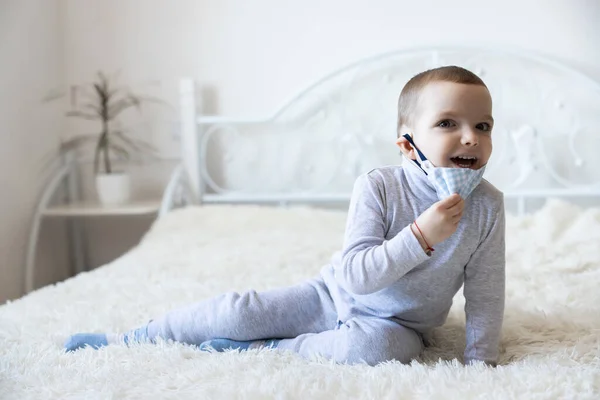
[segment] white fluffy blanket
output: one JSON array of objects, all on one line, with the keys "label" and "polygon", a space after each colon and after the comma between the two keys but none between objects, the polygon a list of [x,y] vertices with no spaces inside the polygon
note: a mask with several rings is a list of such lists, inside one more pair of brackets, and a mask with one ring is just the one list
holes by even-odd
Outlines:
[{"label": "white fluffy blanket", "polygon": [[210,206],[178,210],[156,222],[139,246],[110,264],[58,284],[41,289],[21,299],[0,307],[0,399],[110,399],[164,398],[168,399],[291,398],[332,399],[354,398],[395,399],[405,398],[508,399],[600,398],[600,209],[584,210],[553,200],[537,213],[525,218],[507,218],[507,300],[500,366],[496,369],[480,366],[465,367],[460,363],[464,342],[463,296],[459,291],[447,324],[435,333],[436,345],[428,349],[420,360],[407,365],[391,362],[374,367],[334,365],[323,359],[304,360],[293,354],[269,350],[256,350],[244,353],[205,353],[181,344],[140,345],[130,348],[114,346],[97,351],[89,349],[66,355],[61,348],[62,341],[73,332],[124,331],[172,308],[230,290],[263,289],[292,284],[314,275],[341,244],[346,214],[339,212],[301,208],[277,209],[248,206]]}]

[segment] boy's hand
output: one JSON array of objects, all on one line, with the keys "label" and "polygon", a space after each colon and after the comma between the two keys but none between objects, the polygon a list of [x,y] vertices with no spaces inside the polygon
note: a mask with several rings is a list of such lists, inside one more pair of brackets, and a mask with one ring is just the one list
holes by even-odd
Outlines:
[{"label": "boy's hand", "polygon": [[435,203],[418,217],[416,221],[425,241],[432,247],[450,237],[456,230],[462,216],[464,207],[464,200],[457,194],[453,194],[447,198]]}]

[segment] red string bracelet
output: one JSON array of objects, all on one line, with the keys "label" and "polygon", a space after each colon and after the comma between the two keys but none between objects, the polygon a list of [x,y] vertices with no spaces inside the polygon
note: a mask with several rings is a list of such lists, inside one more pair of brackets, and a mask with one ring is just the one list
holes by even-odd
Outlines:
[{"label": "red string bracelet", "polygon": [[433,252],[434,250],[429,244],[426,239],[418,225],[415,219],[414,223],[427,247],[426,251],[430,251]]}]

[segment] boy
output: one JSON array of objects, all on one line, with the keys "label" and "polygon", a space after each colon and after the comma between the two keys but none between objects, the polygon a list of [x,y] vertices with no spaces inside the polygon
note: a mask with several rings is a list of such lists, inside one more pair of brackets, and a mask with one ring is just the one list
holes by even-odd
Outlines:
[{"label": "boy", "polygon": [[153,341],[159,337],[222,351],[228,348],[246,349],[269,347],[292,350],[305,357],[318,354],[337,362],[377,364],[389,360],[407,363],[420,354],[431,331],[445,322],[454,296],[464,283],[466,330],[465,364],[478,361],[496,366],[504,306],[505,272],[504,206],[502,193],[481,177],[491,154],[492,102],[487,87],[476,75],[460,67],[448,66],[422,72],[411,79],[403,89],[399,99],[397,144],[407,161],[404,165],[378,168],[360,176],[355,183],[349,209],[343,248],[321,272],[319,276],[294,286],[261,292],[227,293],[171,312],[123,335],[79,334],[73,336],[64,344],[68,351],[87,346],[97,348],[114,342]]}]

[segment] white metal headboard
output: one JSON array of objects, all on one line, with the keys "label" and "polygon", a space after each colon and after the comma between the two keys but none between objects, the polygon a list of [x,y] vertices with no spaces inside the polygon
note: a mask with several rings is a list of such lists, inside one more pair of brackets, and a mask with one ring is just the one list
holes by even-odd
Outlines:
[{"label": "white metal headboard", "polygon": [[403,85],[415,74],[429,68],[451,64],[463,66],[478,74],[488,85],[493,97],[495,125],[493,137],[494,149],[485,178],[504,191],[507,198],[517,199],[520,211],[525,211],[525,199],[551,197],[600,197],[600,131],[600,84],[571,68],[529,53],[468,48],[429,48],[393,52],[359,61],[329,74],[295,96],[273,114],[264,118],[241,119],[200,115],[197,111],[200,101],[193,79],[181,80],[180,95],[183,161],[198,199],[201,203],[348,202],[355,177],[375,167],[402,163],[395,143],[396,135],[396,103]]}]

